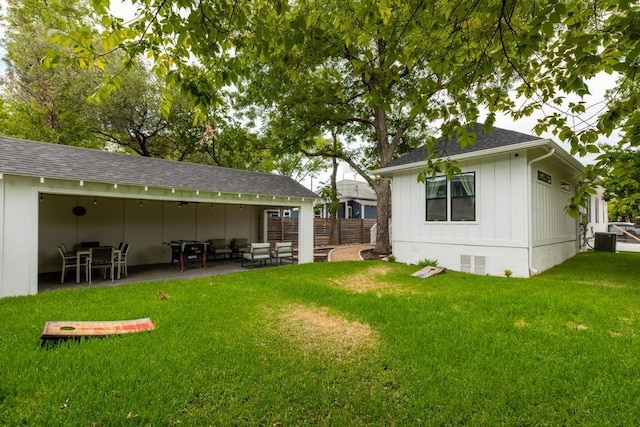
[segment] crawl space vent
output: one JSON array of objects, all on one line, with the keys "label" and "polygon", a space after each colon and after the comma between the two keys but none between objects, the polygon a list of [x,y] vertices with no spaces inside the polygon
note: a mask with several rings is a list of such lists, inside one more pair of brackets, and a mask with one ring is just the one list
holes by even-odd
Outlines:
[{"label": "crawl space vent", "polygon": [[460,260],[460,271],[463,272],[470,273],[471,271],[471,256],[469,255],[461,255]]},{"label": "crawl space vent", "polygon": [[484,256],[460,255],[460,271],[462,272],[473,273],[481,275],[486,275],[486,257]]}]

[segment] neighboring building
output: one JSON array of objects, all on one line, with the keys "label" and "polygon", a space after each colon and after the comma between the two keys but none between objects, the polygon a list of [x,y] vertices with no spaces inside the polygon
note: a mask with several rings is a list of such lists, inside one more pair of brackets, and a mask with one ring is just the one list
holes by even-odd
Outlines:
[{"label": "neighboring building", "polygon": [[299,213],[297,208],[280,208],[278,209],[269,209],[265,212],[268,217],[272,217],[293,218],[297,218]]},{"label": "neighboring building", "polygon": [[[377,199],[376,195],[367,182],[363,181],[344,179],[336,182],[336,186],[340,205],[336,215],[339,218],[370,219],[375,219],[377,212]],[[329,203],[324,203],[323,208],[322,217],[329,218]]]},{"label": "neighboring building", "polygon": [[0,297],[38,293],[38,273],[61,271],[61,258],[56,247],[63,243],[70,249],[80,242],[98,241],[102,244],[117,245],[121,240],[130,243],[129,266],[170,262],[171,248],[164,243],[174,240],[196,240],[245,238],[250,242],[266,242],[266,210],[297,210],[299,227],[297,246],[300,263],[313,262],[314,226],[313,202],[319,197],[290,178],[284,176],[142,157],[81,148],[0,137]]},{"label": "neighboring building", "polygon": [[[456,161],[462,172],[449,180],[442,176],[427,179],[423,184],[416,178],[425,167],[426,147],[419,148],[372,172],[392,178],[392,241],[393,253],[400,262],[417,263],[424,259],[438,260],[439,265],[453,270],[500,276],[508,269],[516,277],[527,277],[547,269],[573,256],[580,250],[579,234],[585,227],[565,212],[565,207],[579,184],[576,175],[584,170],[584,166],[553,141],[495,127],[490,133],[482,133],[482,124],[474,124],[473,129],[477,136],[476,144],[461,149],[456,140],[439,140],[435,146],[440,157],[447,157]],[[595,196],[591,201],[588,229],[601,230],[606,220],[606,204]]]}]

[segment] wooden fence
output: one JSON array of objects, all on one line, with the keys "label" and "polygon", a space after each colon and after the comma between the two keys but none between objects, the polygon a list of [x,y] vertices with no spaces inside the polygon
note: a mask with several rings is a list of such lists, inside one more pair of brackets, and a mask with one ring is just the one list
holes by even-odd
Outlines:
[{"label": "wooden fence", "polygon": [[[345,219],[339,218],[336,223],[339,231],[339,244],[365,244],[370,242],[370,230],[377,220],[373,219]],[[297,244],[298,238],[298,222],[297,218],[276,217],[269,217],[267,224],[267,237],[269,242],[291,241]],[[314,246],[323,246],[328,244],[331,233],[331,219],[314,218]]]}]

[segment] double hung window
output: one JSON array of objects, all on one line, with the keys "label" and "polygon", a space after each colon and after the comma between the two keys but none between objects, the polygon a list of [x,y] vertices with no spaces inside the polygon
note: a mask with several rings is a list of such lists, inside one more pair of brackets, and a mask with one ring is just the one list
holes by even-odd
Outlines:
[{"label": "double hung window", "polygon": [[451,180],[447,180],[445,176],[440,176],[426,179],[426,221],[475,221],[476,216],[475,201],[475,171],[454,176]]}]

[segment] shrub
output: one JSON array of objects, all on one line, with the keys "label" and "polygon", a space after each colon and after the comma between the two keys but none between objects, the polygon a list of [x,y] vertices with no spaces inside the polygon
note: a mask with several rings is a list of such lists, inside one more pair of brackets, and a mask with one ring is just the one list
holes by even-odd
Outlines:
[{"label": "shrub", "polygon": [[418,264],[421,267],[425,267],[430,266],[437,267],[438,265],[438,261],[437,259],[431,260],[433,259],[426,259],[419,261]]}]

